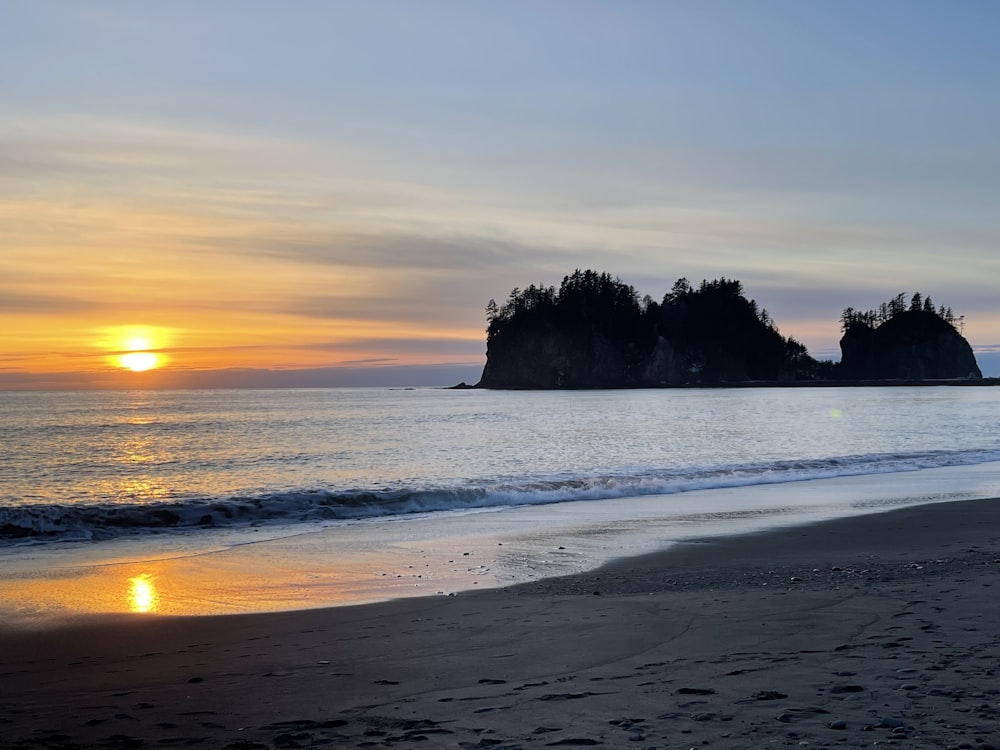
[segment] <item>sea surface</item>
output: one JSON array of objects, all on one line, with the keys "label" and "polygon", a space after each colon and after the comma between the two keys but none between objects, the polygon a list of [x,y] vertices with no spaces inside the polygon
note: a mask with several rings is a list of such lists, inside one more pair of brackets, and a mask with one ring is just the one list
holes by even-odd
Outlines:
[{"label": "sea surface", "polygon": [[[399,580],[406,566],[432,555],[433,540],[480,537],[521,552],[485,565],[491,585],[573,570],[703,533],[725,533],[922,502],[1000,495],[1000,388],[904,387],[897,388],[711,389],[550,392],[423,389],[0,392],[0,563],[16,578],[19,562],[39,569],[215,554],[266,541],[268,561],[322,554],[322,566],[357,566],[356,550],[397,555],[377,577]],[[426,562],[427,580],[413,588],[440,591],[462,587]],[[581,544],[577,558],[540,554],[568,534]],[[454,566],[458,546],[441,551]],[[372,587],[353,582],[370,600]],[[216,595],[233,598],[234,586]]]}]

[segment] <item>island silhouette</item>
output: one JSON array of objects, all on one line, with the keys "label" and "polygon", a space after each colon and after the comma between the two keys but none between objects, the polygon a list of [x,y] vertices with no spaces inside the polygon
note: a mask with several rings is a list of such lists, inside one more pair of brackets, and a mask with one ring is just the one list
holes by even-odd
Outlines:
[{"label": "island silhouette", "polygon": [[583,389],[786,384],[790,385],[901,382],[960,379],[983,380],[971,348],[959,329],[963,322],[946,307],[936,308],[930,298],[917,292],[908,300],[904,292],[870,312],[846,308],[842,315],[841,361],[815,360],[795,338],[783,336],[765,309],[744,295],[742,282],[732,279],[703,280],[697,288],[681,277],[659,302],[606,272],[577,269],[556,286],[516,287],[501,306],[491,299],[487,307],[487,361],[477,387],[496,389]]}]

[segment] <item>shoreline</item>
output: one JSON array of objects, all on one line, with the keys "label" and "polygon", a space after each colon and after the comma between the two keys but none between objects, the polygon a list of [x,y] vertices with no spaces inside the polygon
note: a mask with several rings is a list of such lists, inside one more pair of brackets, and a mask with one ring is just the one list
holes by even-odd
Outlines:
[{"label": "shoreline", "polygon": [[968,466],[941,467],[908,472],[835,477],[617,498],[551,503],[329,526],[234,530],[202,537],[123,538],[97,544],[33,549],[0,555],[0,620],[31,622],[73,615],[152,612],[162,615],[219,615],[343,606],[495,588],[593,571],[613,561],[660,551],[698,538],[723,537],[813,523],[831,518],[878,513],[897,506],[1000,496],[1000,463],[991,462]]},{"label": "shoreline", "polygon": [[811,380],[739,381],[712,383],[690,383],[666,384],[658,386],[644,385],[631,386],[569,387],[545,387],[515,386],[506,387],[492,386],[483,386],[478,383],[470,385],[464,382],[450,386],[442,386],[447,390],[541,391],[590,391],[613,390],[665,390],[767,388],[869,388],[966,386],[971,387],[981,387],[1000,386],[1000,377],[988,376],[980,378],[871,380]]},{"label": "shoreline", "polygon": [[737,536],[691,540],[653,554],[619,560],[592,572],[448,597],[413,598],[359,606],[260,614],[188,617],[117,615],[80,617],[42,629],[1,629],[4,691],[0,701],[0,747],[150,746],[288,747],[318,744],[376,747],[452,747],[639,746],[786,747],[902,741],[906,747],[992,746],[1000,713],[995,667],[1000,659],[1000,603],[993,590],[1000,568],[1000,500],[968,500],[917,506]]}]

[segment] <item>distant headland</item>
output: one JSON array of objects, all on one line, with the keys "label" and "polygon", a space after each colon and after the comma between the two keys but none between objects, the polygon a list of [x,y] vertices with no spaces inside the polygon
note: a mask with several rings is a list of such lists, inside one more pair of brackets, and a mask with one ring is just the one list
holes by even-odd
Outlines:
[{"label": "distant headland", "polygon": [[963,321],[918,292],[909,298],[904,292],[871,311],[843,310],[840,362],[814,360],[799,341],[781,335],[767,311],[744,295],[741,281],[723,278],[702,282],[697,288],[681,277],[659,302],[647,295],[641,298],[633,287],[607,273],[579,269],[564,278],[559,287],[534,285],[513,291],[501,306],[491,299],[487,307],[487,361],[477,388],[504,389],[589,389],[612,388],[926,384],[932,382],[995,384],[984,380],[970,346],[959,330]]}]

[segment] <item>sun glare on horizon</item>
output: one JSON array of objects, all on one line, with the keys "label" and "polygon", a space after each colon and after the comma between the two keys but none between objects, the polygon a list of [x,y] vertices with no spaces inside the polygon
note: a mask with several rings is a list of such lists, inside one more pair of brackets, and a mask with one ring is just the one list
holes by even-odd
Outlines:
[{"label": "sun glare on horizon", "polygon": [[112,350],[111,359],[116,366],[134,372],[145,372],[163,366],[165,359],[157,350],[165,346],[166,330],[133,326],[106,330],[106,346]]},{"label": "sun glare on horizon", "polygon": [[155,353],[144,351],[135,351],[119,355],[118,359],[121,366],[134,372],[144,372],[155,368],[159,363],[159,357]]}]

